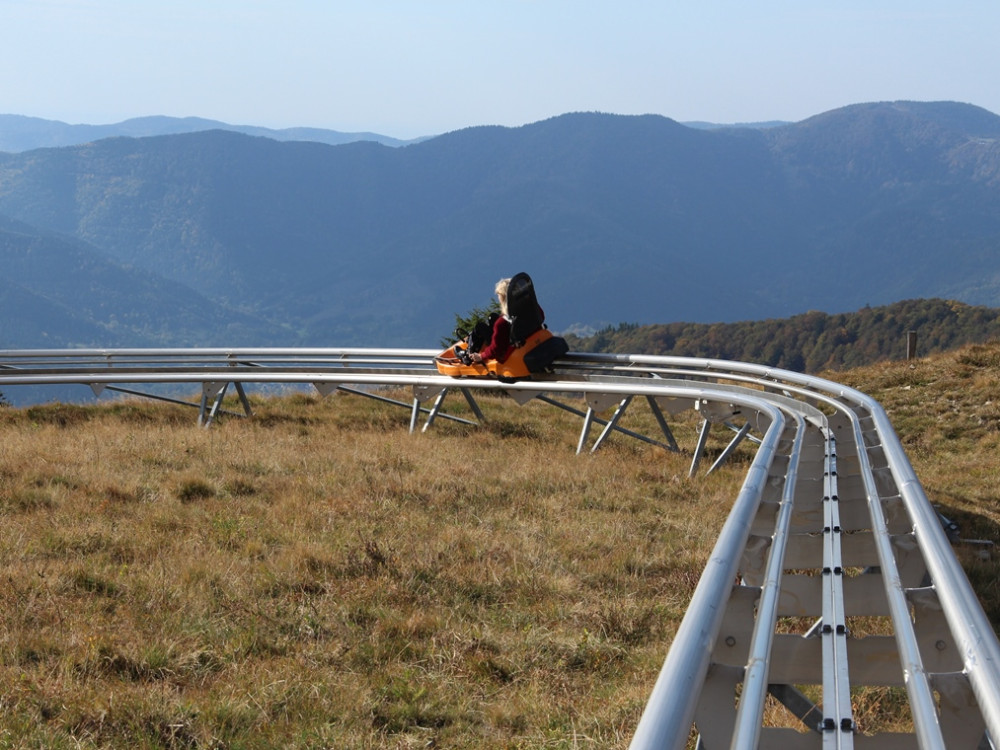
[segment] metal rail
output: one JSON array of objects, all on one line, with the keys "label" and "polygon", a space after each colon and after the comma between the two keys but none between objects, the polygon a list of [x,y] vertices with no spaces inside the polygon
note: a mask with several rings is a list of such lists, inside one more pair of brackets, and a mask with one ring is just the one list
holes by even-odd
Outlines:
[{"label": "metal rail", "polygon": [[[97,395],[106,389],[185,403],[198,408],[199,422],[208,426],[219,414],[230,385],[236,390],[246,418],[253,415],[244,387],[250,384],[309,384],[324,395],[340,391],[382,400],[411,409],[410,431],[429,428],[437,418],[468,420],[445,412],[446,395],[457,390],[482,422],[475,393],[504,390],[518,404],[534,399],[576,414],[584,420],[576,450],[584,451],[594,424],[604,428],[590,449],[595,451],[612,435],[625,435],[678,451],[667,417],[691,408],[704,420],[689,470],[697,473],[709,431],[719,425],[735,435],[709,471],[714,470],[744,439],[759,443],[756,453],[662,668],[631,742],[635,750],[685,747],[693,736],[703,748],[974,748],[994,746],[1000,735],[1000,644],[971,587],[882,407],[867,395],[823,379],[745,363],[673,357],[571,354],[559,361],[552,376],[513,383],[439,376],[432,362],[435,351],[419,349],[246,349],[0,350],[0,392],[23,385],[88,384]],[[854,716],[860,690],[888,686],[906,692],[912,728],[872,734]],[[627,411],[636,400],[647,403],[663,436],[645,436],[621,426]],[[803,721],[800,730],[776,727],[768,715],[768,696]],[[201,400],[191,403],[149,388],[200,385]],[[377,391],[378,386],[412,387],[413,399],[409,405]],[[862,635],[858,617],[881,624],[879,635]]]}]

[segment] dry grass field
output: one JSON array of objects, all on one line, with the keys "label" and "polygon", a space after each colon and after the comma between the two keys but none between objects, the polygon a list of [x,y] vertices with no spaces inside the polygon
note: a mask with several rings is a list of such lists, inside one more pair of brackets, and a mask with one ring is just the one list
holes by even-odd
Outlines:
[{"label": "dry grass field", "polygon": [[[148,402],[0,409],[0,748],[625,748],[673,635],[743,476],[747,452],[712,477],[686,478],[690,458],[616,436],[597,455],[575,456],[579,419],[537,402],[520,407],[502,398],[482,399],[489,426],[474,428],[440,421],[426,434],[408,435],[408,411],[354,396],[293,396],[254,399],[254,419],[228,419],[202,430],[190,409]],[[836,375],[886,403],[929,495],[976,537],[998,540],[999,347],[990,345],[918,362],[886,365]],[[995,565],[969,557],[969,570],[995,623],[1000,621]],[[697,424],[675,423],[677,441],[690,450]],[[637,409],[626,426],[641,428],[645,415]]]}]

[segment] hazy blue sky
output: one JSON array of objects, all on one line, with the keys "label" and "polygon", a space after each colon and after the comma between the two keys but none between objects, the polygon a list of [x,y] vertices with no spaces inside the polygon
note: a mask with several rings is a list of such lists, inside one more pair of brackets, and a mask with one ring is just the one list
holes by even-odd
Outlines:
[{"label": "hazy blue sky", "polygon": [[518,125],[570,111],[661,114],[675,119],[726,122],[799,119],[855,102],[902,99],[964,101],[1000,113],[1000,2],[994,0],[371,0],[0,0],[0,113],[29,115],[78,123],[108,123],[143,115],[201,116],[233,123],[274,127],[309,126],[410,137],[484,124]]}]

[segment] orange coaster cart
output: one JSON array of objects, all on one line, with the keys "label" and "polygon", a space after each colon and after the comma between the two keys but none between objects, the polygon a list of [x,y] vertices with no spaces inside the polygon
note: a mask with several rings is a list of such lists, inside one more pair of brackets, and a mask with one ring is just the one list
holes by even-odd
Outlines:
[{"label": "orange coaster cart", "polygon": [[505,361],[489,360],[483,363],[474,363],[466,364],[456,355],[456,349],[465,349],[465,342],[459,342],[443,352],[434,359],[439,373],[455,377],[495,377],[501,380],[513,380],[530,377],[534,374],[545,372],[554,360],[568,351],[568,347],[564,339],[554,336],[549,330],[542,328],[529,336],[523,345],[515,349]]}]

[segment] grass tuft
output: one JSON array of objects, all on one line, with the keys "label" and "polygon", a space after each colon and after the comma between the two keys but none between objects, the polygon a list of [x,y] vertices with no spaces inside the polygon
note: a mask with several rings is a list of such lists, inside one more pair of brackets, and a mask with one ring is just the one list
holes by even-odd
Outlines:
[{"label": "grass tuft", "polygon": [[182,503],[191,503],[215,497],[216,493],[214,486],[204,480],[198,479],[186,479],[179,484],[176,495]]}]

